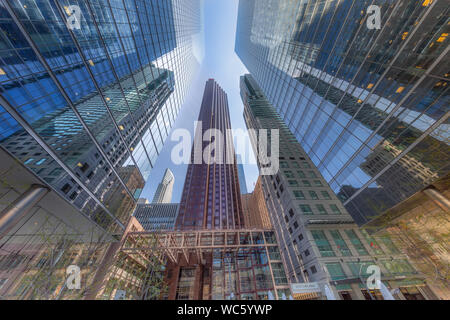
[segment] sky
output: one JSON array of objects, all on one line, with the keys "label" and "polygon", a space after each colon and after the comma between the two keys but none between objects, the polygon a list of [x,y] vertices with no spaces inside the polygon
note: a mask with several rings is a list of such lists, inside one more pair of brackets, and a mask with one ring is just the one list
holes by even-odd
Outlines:
[{"label": "sky", "polygon": [[[239,80],[240,76],[248,72],[240,60],[234,52],[238,5],[239,0],[204,0],[203,15],[204,44],[205,48],[203,61],[198,74],[182,107],[172,129],[185,128],[193,135],[194,123],[197,120],[206,81],[213,77],[227,94],[228,98],[232,129],[247,129],[243,117],[243,104],[240,97]],[[172,202],[176,203],[180,201],[187,169],[187,165],[176,165],[171,160],[171,150],[178,142],[170,140],[170,133],[151,173],[140,197],[146,198],[151,202],[156,189],[164,174],[167,167],[174,173],[175,179]],[[258,176],[258,167],[254,164],[245,164],[244,168],[248,192],[252,192]],[[250,147],[247,152],[254,156]],[[247,163],[251,161],[247,157]]]}]

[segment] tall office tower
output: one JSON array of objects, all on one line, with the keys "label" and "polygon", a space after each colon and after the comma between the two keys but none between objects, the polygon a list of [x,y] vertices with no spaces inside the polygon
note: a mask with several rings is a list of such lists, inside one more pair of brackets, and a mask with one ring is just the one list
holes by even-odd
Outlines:
[{"label": "tall office tower", "polygon": [[[370,0],[293,1],[283,0],[241,1],[239,7],[235,50],[266,96],[324,178],[343,203],[358,225],[364,224],[445,176],[450,170],[449,162],[450,150],[448,136],[449,77],[448,68],[449,40],[448,1]],[[380,13],[380,29],[375,24],[377,7]]]},{"label": "tall office tower", "polygon": [[[79,215],[87,226],[67,225],[63,230],[100,228],[104,232],[103,241],[111,243],[120,239],[141,192],[179,110],[197,66],[196,50],[200,28],[200,1],[168,0],[143,1],[133,0],[122,1],[96,0],[77,1],[75,6],[67,1],[6,1],[0,4],[3,21],[0,39],[4,53],[0,58],[0,147],[37,178],[40,188],[48,189],[64,199]],[[24,229],[24,223],[33,213],[28,206],[19,211],[10,208],[0,214],[1,225],[2,257],[7,260],[16,258],[5,252],[12,252],[30,257],[26,249],[42,247],[42,239],[52,239],[52,245],[69,257],[74,240],[69,241],[54,225],[43,224]],[[59,259],[59,268],[54,261],[43,262],[26,276],[7,277],[11,289],[1,294],[2,298],[21,297],[62,298],[67,292],[61,277],[55,277],[55,284],[36,285],[34,279],[70,264],[67,259]],[[17,198],[9,198],[9,202],[34,199],[34,194],[25,187],[13,188],[19,182],[9,175],[7,183],[17,194]],[[26,271],[31,261],[24,258],[20,266]],[[30,239],[23,243],[20,234],[30,234]],[[86,266],[93,257],[83,257]],[[101,253],[96,253],[95,260],[101,260]],[[82,281],[84,286],[89,286],[90,280]],[[57,218],[65,213],[57,210]]]},{"label": "tall office tower", "polygon": [[175,226],[175,223],[178,211],[179,204],[173,203],[153,203],[149,204],[138,204],[135,211],[133,215],[138,221],[141,225],[145,231],[149,231],[158,232],[162,231],[173,230]]},{"label": "tall office tower", "polygon": [[[308,290],[297,292],[294,285],[293,294],[298,299],[322,298],[327,284],[337,299],[378,299],[382,296],[378,290],[367,290],[366,279],[372,272],[368,267],[374,265],[379,267],[382,275],[381,279],[392,289],[400,288],[397,299],[424,298],[431,299],[436,297],[432,290],[428,287],[423,274],[418,273],[408,261],[406,255],[400,253],[388,236],[374,237],[359,228],[327,183],[312,161],[301,147],[276,111],[266,98],[254,79],[249,74],[241,77],[241,94],[244,104],[244,118],[249,129],[279,129],[279,172],[271,176],[262,176],[262,184],[268,209],[279,243],[289,278],[292,283],[313,282]],[[257,145],[252,141],[254,150]]]},{"label": "tall office tower", "polygon": [[249,194],[241,194],[242,201],[244,220],[246,228],[255,228],[272,229],[273,227],[269,215],[262,186],[262,179],[260,175],[257,181],[253,192]]},{"label": "tall office tower", "polygon": [[[277,298],[290,295],[290,291],[273,230],[257,228],[245,229],[240,195],[238,174],[234,150],[228,149],[231,155],[231,163],[227,162],[225,149],[221,154],[218,148],[231,147],[232,143],[225,134],[225,130],[231,127],[226,94],[212,78],[206,82],[199,118],[202,128],[197,130],[196,139],[203,142],[200,155],[206,154],[207,148],[215,140],[220,144],[214,149],[209,149],[216,157],[215,162],[208,158],[195,161],[195,141],[191,156],[191,163],[188,168],[178,216],[175,227],[175,231],[162,234],[159,243],[170,244],[165,251],[168,262],[165,278],[168,288],[166,299],[200,299],[204,300],[215,299],[266,299],[271,295]],[[219,129],[224,135],[224,139],[221,144],[217,135],[212,136],[209,129]],[[144,238],[149,235],[140,235]]]},{"label": "tall office tower", "polygon": [[161,182],[159,184],[156,191],[152,202],[155,203],[170,203],[172,199],[172,193],[175,180],[175,178],[173,174],[170,169],[166,169],[166,170]]},{"label": "tall office tower", "polygon": [[245,174],[243,165],[241,155],[237,155],[237,162],[238,174],[240,189],[241,194],[246,194],[248,193],[247,189],[246,182]]},{"label": "tall office tower", "polygon": [[[223,151],[226,145],[233,143],[226,134],[226,130],[231,128],[227,96],[222,89],[213,79],[209,79],[206,83],[201,107],[198,120],[201,124],[201,130],[197,130],[195,139],[202,142],[200,154],[202,163],[195,163],[195,143],[192,149],[191,158],[191,163],[188,168],[180,205],[176,226],[177,230],[216,229],[234,229],[244,225],[240,195],[240,189],[235,155],[233,154],[234,164],[227,164],[226,152],[219,153],[219,150],[215,150],[217,159],[212,164],[208,164],[203,158],[203,152],[214,140],[213,136],[207,136],[211,129],[217,129],[224,135],[223,143],[218,146]],[[201,137],[210,139],[204,142]],[[218,157],[222,156],[221,162]]]}]

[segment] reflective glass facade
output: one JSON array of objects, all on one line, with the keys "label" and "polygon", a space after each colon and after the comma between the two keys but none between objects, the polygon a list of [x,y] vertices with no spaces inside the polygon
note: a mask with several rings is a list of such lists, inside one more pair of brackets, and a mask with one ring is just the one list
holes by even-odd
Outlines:
[{"label": "reflective glass facade", "polygon": [[[200,31],[200,9],[198,1],[85,0],[74,3],[68,1],[6,1],[0,5],[2,38],[0,64],[1,108],[0,144],[9,152],[83,212],[105,228],[122,229],[163,146],[177,115],[198,62],[193,53],[193,36]],[[80,13],[79,29],[65,24],[75,14],[68,6],[78,5]]]},{"label": "reflective glass facade", "polygon": [[[402,201],[449,172],[449,120],[448,67],[449,35],[448,1],[434,1],[384,0],[374,1],[352,0],[321,0],[281,1],[269,0],[247,1],[240,0],[235,50],[297,140],[358,224],[363,224]],[[381,10],[381,26],[380,30],[367,27],[368,5],[378,5]]]},{"label": "reflective glass facade", "polygon": [[[89,293],[90,285],[98,280],[96,272],[105,255],[121,237],[130,216],[181,107],[200,62],[195,53],[201,29],[200,0],[60,0],[9,0],[0,2],[0,148],[35,179],[34,183],[49,189],[53,197],[72,208],[64,211],[55,205],[45,212],[49,219],[30,212],[6,235],[0,233],[0,280],[8,284],[0,293],[1,298],[49,299],[67,297],[80,298]],[[7,168],[0,173],[3,184],[1,215],[29,186],[21,180],[18,188],[12,169]],[[72,263],[79,265],[83,275],[82,290],[75,293],[65,291],[65,268]],[[97,233],[95,238],[88,233],[94,228]],[[79,28],[73,25],[74,20],[79,22]],[[35,217],[40,217],[34,225]]]},{"label": "reflective glass facade", "polygon": [[[371,273],[366,270],[371,265],[377,265],[381,271],[381,280],[391,289],[396,288],[417,287],[428,300],[436,297],[424,275],[418,272],[407,260],[408,255],[402,254],[387,234],[372,237],[354,223],[353,219],[325,181],[321,174],[260,89],[251,75],[243,75],[240,82],[242,100],[244,104],[244,118],[249,129],[279,129],[279,158],[280,170],[275,174],[261,176],[263,192],[269,215],[273,223],[287,275],[291,283],[315,282],[323,284],[327,283],[337,299],[366,299],[361,289],[366,288],[366,279]],[[298,299],[320,298],[324,294],[307,293],[294,296]],[[253,150],[257,150],[256,140],[252,140]]]}]

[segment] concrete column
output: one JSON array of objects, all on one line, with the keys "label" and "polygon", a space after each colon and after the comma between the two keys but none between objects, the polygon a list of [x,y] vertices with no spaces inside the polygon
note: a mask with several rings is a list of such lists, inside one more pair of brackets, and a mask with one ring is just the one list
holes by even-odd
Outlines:
[{"label": "concrete column", "polygon": [[359,287],[359,283],[354,283],[350,285],[352,290],[351,289],[352,296],[354,299],[355,300],[365,300],[365,298],[362,292],[361,293],[361,288]]},{"label": "concrete column", "polygon": [[30,188],[21,195],[13,202],[6,208],[0,213],[0,238],[6,235],[23,217],[27,215],[30,211],[50,190],[44,186],[40,185],[31,185]]}]

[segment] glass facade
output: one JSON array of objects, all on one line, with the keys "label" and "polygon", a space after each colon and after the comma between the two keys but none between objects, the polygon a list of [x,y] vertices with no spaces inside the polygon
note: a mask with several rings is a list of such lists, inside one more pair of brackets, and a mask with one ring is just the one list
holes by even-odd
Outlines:
[{"label": "glass facade", "polygon": [[[202,45],[197,39],[201,29],[200,0],[81,0],[77,1],[65,0],[8,0],[0,3],[0,147],[22,165],[35,175],[39,182],[64,199],[82,216],[89,218],[84,223],[103,230],[104,236],[99,239],[119,240],[149,175],[177,116],[200,62],[195,48]],[[41,237],[59,239],[55,233],[60,229],[47,227],[38,230],[21,249],[17,249],[22,237],[13,233],[0,239],[2,248],[13,247],[15,253],[36,256],[42,246]],[[63,255],[83,251],[81,243],[72,247],[69,241],[63,240],[49,245],[49,252],[56,247]],[[23,286],[24,291],[12,296],[33,298],[29,290],[37,272],[33,271]],[[81,259],[93,267],[92,252],[87,255],[81,254]],[[74,222],[64,228],[68,230],[87,230]],[[22,264],[23,270],[31,267],[31,257]],[[21,274],[8,280],[9,285],[22,278]],[[42,294],[39,298],[54,298],[53,294]],[[103,251],[94,259],[101,262]],[[88,273],[93,277],[96,271],[91,268]],[[60,288],[61,276],[54,288]],[[6,262],[12,257],[2,255]],[[90,284],[86,280],[83,289]]]},{"label": "glass facade", "polygon": [[[282,1],[274,0],[244,1],[240,0],[235,50],[262,90],[307,154],[357,223],[361,225],[407,198],[449,172],[449,136],[448,51],[449,32],[448,3],[444,1],[379,0],[375,1],[351,0],[320,0]],[[368,28],[366,11],[369,5],[378,5],[381,10],[381,29]]]},{"label": "glass facade", "polygon": [[2,47],[0,59],[0,120],[0,144],[56,191],[100,225],[117,230],[123,228],[174,122],[198,62],[193,53],[191,35],[200,32],[199,3],[163,0],[149,2],[136,0],[120,1],[98,0],[76,1],[80,12],[79,28],[70,28],[66,23],[75,13],[69,9],[70,1],[29,0],[23,1],[6,1],[0,5],[2,38]]},{"label": "glass facade", "polygon": [[[396,272],[393,266],[408,260],[407,255],[392,251],[393,241],[384,235],[369,235],[358,227],[339,199],[332,191],[320,172],[292,134],[273,106],[269,102],[251,75],[247,74],[241,77],[241,94],[244,105],[244,118],[249,129],[279,129],[279,156],[280,168],[276,174],[261,176],[265,199],[278,241],[282,258],[285,265],[288,278],[291,284],[307,282],[328,283],[336,297],[358,299],[365,299],[361,289],[366,287],[365,280],[369,261],[380,268],[383,280],[388,287],[408,286],[407,281],[427,291],[428,283],[416,270],[410,272],[405,268],[400,268],[406,283],[393,281]],[[361,277],[355,276],[354,266],[361,261],[367,261],[361,271]],[[257,150],[256,139],[252,139],[253,149]],[[312,295],[308,298],[320,298],[320,295]],[[389,260],[393,264],[385,264]],[[428,298],[435,298],[431,294]]]}]

